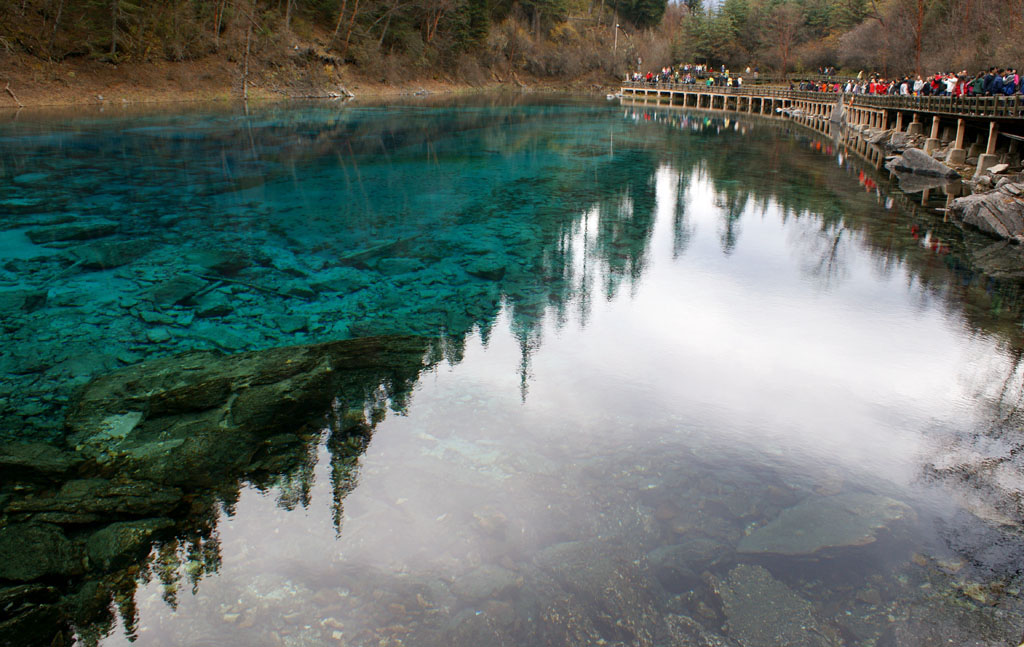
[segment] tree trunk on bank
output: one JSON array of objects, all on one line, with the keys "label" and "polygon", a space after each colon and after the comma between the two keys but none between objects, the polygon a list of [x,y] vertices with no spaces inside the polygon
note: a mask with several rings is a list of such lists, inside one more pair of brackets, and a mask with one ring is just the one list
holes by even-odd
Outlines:
[{"label": "tree trunk on bank", "polygon": [[111,0],[111,46],[109,54],[111,61],[114,61],[117,51],[117,41],[118,31],[117,24],[120,0]]}]

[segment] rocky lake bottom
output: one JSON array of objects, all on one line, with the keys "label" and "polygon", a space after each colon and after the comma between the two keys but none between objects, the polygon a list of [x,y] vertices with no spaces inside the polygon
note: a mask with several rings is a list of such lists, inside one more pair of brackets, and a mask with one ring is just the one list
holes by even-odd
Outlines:
[{"label": "rocky lake bottom", "polygon": [[593,104],[586,100],[491,99],[399,105],[306,104],[283,107],[0,121],[0,547],[0,644],[161,645],[879,645],[1017,645],[1024,630],[1021,451],[1022,305],[1019,279],[977,263],[994,242],[915,204],[842,145],[784,121]]}]

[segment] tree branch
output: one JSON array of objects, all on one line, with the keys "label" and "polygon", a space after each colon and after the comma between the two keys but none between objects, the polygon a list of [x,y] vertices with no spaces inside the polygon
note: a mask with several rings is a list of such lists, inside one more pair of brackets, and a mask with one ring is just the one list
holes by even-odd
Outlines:
[{"label": "tree branch", "polygon": [[7,83],[4,89],[14,100],[17,104],[19,108],[23,108],[24,106],[20,101],[13,91],[10,86],[10,82]]}]

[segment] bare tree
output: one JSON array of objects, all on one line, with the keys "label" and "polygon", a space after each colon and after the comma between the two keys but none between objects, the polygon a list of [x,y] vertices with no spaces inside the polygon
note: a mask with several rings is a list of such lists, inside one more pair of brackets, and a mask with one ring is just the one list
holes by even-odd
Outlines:
[{"label": "bare tree", "polygon": [[804,21],[800,9],[789,3],[776,6],[769,15],[765,27],[765,39],[769,48],[780,61],[779,68],[782,73],[786,72],[792,59],[793,51],[798,42],[800,31]]}]

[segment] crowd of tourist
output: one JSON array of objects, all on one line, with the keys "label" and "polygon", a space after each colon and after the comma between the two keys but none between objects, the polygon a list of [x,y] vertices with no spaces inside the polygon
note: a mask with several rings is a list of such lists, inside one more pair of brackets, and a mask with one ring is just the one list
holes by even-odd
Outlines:
[{"label": "crowd of tourist", "polygon": [[[844,81],[836,78],[836,70],[832,67],[819,68],[819,80],[790,81],[790,89],[807,91],[881,95],[918,96],[949,96],[954,97],[1024,95],[1024,88],[1017,70],[993,67],[973,75],[964,70],[958,73],[947,72],[925,77],[906,75],[888,79],[876,74],[866,75],[862,72]],[[672,84],[704,85],[710,87],[722,87],[739,88],[743,86],[743,76],[731,73],[724,65],[716,70],[705,64],[681,64],[674,66],[664,66],[660,71],[634,72],[631,76],[632,81],[651,85]],[[758,78],[758,69],[747,67],[744,72],[749,77]]]},{"label": "crowd of tourist", "polygon": [[994,68],[971,75],[965,70],[958,73],[947,72],[928,77],[917,76],[912,78],[908,75],[889,80],[874,74],[865,79],[862,72],[856,79],[849,79],[845,83],[829,79],[824,81],[805,81],[790,84],[791,89],[859,94],[912,96],[949,96],[954,97],[1011,95],[1024,93],[1017,69]]},{"label": "crowd of tourist", "polygon": [[[743,76],[733,75],[723,64],[717,71],[705,64],[680,64],[675,66],[665,66],[658,72],[648,71],[645,75],[636,70],[631,76],[631,81],[636,82],[642,82],[651,85],[675,83],[680,84],[713,86],[742,88]],[[752,71],[748,66],[744,72],[749,76],[752,72],[755,80],[758,76],[759,72],[757,68]]]}]

